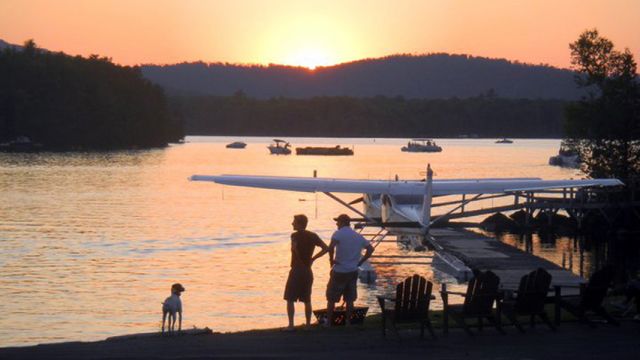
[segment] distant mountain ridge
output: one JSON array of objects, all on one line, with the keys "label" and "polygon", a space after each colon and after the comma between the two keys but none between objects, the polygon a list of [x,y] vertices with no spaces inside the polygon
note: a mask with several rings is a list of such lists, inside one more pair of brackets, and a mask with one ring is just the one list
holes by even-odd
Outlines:
[{"label": "distant mountain ridge", "polygon": [[[308,70],[307,68],[272,64],[267,66],[195,62],[170,65],[142,65],[141,69],[144,77],[163,87],[169,95],[228,96],[241,92],[247,96],[262,99],[281,97],[290,98],[308,98],[320,96],[345,96],[362,98],[380,96],[428,99],[469,98],[480,96],[487,96],[518,99],[546,99],[577,100],[583,92],[576,87],[574,80],[575,72],[543,65],[532,65],[500,59],[494,59],[467,55],[430,54],[426,55],[395,55],[379,58],[361,60]],[[21,46],[8,43],[0,39],[0,49]]]},{"label": "distant mountain ridge", "polygon": [[163,87],[171,95],[201,95],[228,96],[240,91],[247,96],[262,99],[279,97],[292,98],[307,98],[321,96],[375,97],[379,96],[429,99],[446,98],[468,98],[486,95],[505,98],[550,99],[575,100],[581,95],[574,82],[575,72],[543,65],[531,65],[500,59],[493,59],[466,55],[431,54],[427,55],[397,55],[380,58],[362,60],[311,70],[305,68],[280,65],[260,66],[197,62],[171,65],[143,65],[142,69],[144,76]]}]

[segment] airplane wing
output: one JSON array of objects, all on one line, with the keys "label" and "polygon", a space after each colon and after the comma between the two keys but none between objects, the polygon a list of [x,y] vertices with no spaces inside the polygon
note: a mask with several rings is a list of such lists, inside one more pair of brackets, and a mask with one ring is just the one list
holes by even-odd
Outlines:
[{"label": "airplane wing", "polygon": [[313,178],[266,176],[222,175],[217,176],[193,175],[189,180],[196,181],[210,181],[221,184],[237,186],[251,187],[292,191],[307,192],[365,193],[374,194],[408,195],[424,193],[424,182],[414,181],[405,181],[361,180],[340,179],[328,178]]},{"label": "airplane wing", "polygon": [[[371,194],[410,195],[425,195],[425,181],[354,180],[350,179],[290,177],[268,176],[226,175],[214,176],[202,175],[192,175],[190,181],[209,181],[226,185],[306,192],[366,193]],[[543,180],[536,178],[509,178],[501,179],[493,178],[491,179],[475,179],[433,180],[433,187],[432,192],[434,196],[466,194],[491,194],[511,192],[601,186],[615,186],[624,185],[621,181],[614,179],[558,180]]]},{"label": "airplane wing", "polygon": [[620,186],[624,185],[619,179],[596,179],[574,180],[511,180],[507,179],[503,180],[495,180],[487,181],[470,179],[470,180],[443,183],[436,185],[436,180],[433,181],[433,193],[440,195],[467,194],[491,194],[515,192],[548,190],[557,189],[574,188],[604,186]]}]

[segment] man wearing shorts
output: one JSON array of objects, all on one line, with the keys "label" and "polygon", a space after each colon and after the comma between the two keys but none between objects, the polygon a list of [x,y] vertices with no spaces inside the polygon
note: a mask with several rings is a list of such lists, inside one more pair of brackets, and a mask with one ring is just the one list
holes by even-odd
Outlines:
[{"label": "man wearing shorts", "polygon": [[[326,293],[327,301],[327,319],[332,319],[335,303],[339,301],[342,296],[346,304],[346,324],[348,325],[350,321],[354,302],[357,298],[357,289],[358,267],[370,257],[374,250],[370,243],[361,235],[353,230],[350,226],[350,218],[347,214],[342,214],[335,219],[338,229],[332,236],[329,248],[330,263],[332,267]],[[366,249],[364,256],[361,255],[362,249]],[[331,326],[330,321],[326,325]]]},{"label": "man wearing shorts", "polygon": [[[291,267],[287,281],[284,294],[284,298],[287,302],[288,327],[284,329],[290,331],[294,330],[294,316],[295,312],[294,301],[300,301],[304,302],[305,306],[306,326],[310,326],[312,310],[311,301],[311,292],[313,281],[313,275],[311,267],[314,261],[328,252],[329,248],[315,233],[305,230],[309,219],[304,215],[295,215],[292,225],[295,232],[291,234]],[[313,256],[314,251],[316,246],[321,248],[320,252]]]}]

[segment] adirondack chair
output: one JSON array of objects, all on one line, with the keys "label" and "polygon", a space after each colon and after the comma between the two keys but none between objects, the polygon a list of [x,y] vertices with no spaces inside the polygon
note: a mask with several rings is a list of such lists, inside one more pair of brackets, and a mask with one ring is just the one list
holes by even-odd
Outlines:
[{"label": "adirondack chair", "polygon": [[[428,314],[430,301],[435,298],[432,294],[433,284],[417,274],[407,278],[396,286],[396,296],[393,298],[378,296],[378,301],[382,311],[382,330],[383,336],[386,336],[387,319],[399,338],[396,323],[402,323],[415,322],[420,324],[421,328],[420,337],[424,338],[424,328],[427,327],[432,337],[436,339]],[[394,302],[394,308],[386,308],[386,301]]]},{"label": "adirondack chair", "polygon": [[535,328],[535,317],[539,316],[552,330],[556,330],[545,311],[545,304],[550,288],[552,276],[543,268],[539,268],[522,277],[518,289],[515,293],[516,299],[504,299],[501,308],[502,312],[516,327],[519,331],[525,333],[524,329],[517,319],[518,316],[530,316],[530,326]]},{"label": "adirondack chair", "polygon": [[587,313],[592,312],[602,317],[610,324],[618,326],[619,322],[610,315],[605,309],[602,304],[615,275],[613,267],[609,266],[605,266],[591,276],[587,284],[580,284],[579,288],[580,292],[580,296],[562,296],[562,288],[568,288],[576,286],[563,286],[559,285],[555,286],[556,307],[555,316],[556,325],[560,324],[561,309],[564,309],[580,319],[580,320],[593,326],[593,323],[588,320]]},{"label": "adirondack chair", "polygon": [[[496,309],[496,314],[493,313],[493,305],[497,300],[500,294],[498,289],[500,280],[494,273],[490,271],[483,272],[475,272],[475,277],[470,280],[468,286],[466,293],[451,292],[446,290],[446,284],[442,284],[442,289],[441,293],[443,301],[444,310],[443,319],[443,330],[446,335],[448,332],[448,320],[450,315],[469,335],[473,335],[465,321],[466,318],[477,318],[479,330],[482,330],[483,322],[483,318],[488,319],[491,324],[495,326],[500,333],[505,334],[500,323],[500,308],[499,303]],[[448,299],[448,295],[457,295],[464,296],[466,301],[461,305],[450,305]]]}]

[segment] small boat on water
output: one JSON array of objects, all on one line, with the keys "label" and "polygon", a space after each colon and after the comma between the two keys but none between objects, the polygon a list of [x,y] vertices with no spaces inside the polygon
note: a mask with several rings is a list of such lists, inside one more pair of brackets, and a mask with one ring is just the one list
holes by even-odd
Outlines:
[{"label": "small boat on water", "polygon": [[566,167],[571,168],[579,168],[581,164],[580,156],[575,152],[571,150],[561,147],[557,155],[549,157],[549,165],[556,166]]},{"label": "small boat on water", "polygon": [[271,154],[282,155],[287,155],[291,154],[291,148],[290,150],[291,145],[287,141],[279,139],[273,139],[274,143],[268,146],[268,150],[269,149]]},{"label": "small boat on water", "polygon": [[502,139],[495,141],[495,143],[500,144],[512,144],[513,142],[514,141],[506,138],[502,138]]},{"label": "small boat on water", "polygon": [[339,144],[334,147],[302,147],[296,148],[296,155],[321,155],[336,156],[353,155],[354,153],[352,149],[340,146]]},{"label": "small boat on water", "polygon": [[434,140],[430,139],[412,139],[407,145],[402,147],[400,151],[409,152],[441,152],[442,148],[436,144]]},{"label": "small boat on water", "polygon": [[10,141],[4,143],[0,143],[0,152],[31,152],[38,151],[42,149],[43,145],[38,143],[32,142],[31,139],[26,136],[19,136],[14,139]]},{"label": "small boat on water", "polygon": [[243,142],[237,141],[226,145],[226,148],[237,149],[243,149],[245,148],[247,144]]}]

